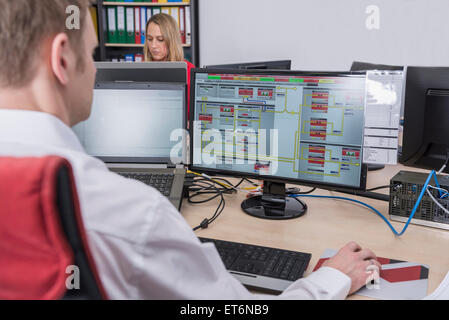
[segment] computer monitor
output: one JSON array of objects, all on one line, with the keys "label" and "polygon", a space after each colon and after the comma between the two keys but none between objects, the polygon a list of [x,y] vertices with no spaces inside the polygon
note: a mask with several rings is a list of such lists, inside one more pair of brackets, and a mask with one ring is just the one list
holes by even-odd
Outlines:
[{"label": "computer monitor", "polygon": [[291,60],[278,60],[276,61],[268,61],[254,62],[238,63],[230,64],[212,65],[204,66],[204,68],[215,69],[241,69],[248,70],[257,69],[286,70],[291,70]]},{"label": "computer monitor", "polygon": [[[74,131],[88,154],[97,157],[106,162],[129,163],[186,163],[187,155],[184,148],[177,148],[184,152],[178,153],[173,152],[179,143],[176,139],[170,139],[175,130],[183,130],[187,128],[186,97],[186,63],[124,63],[102,62],[96,63],[97,71],[95,82],[91,115],[88,119],[73,127]],[[169,78],[170,82],[160,82]]]},{"label": "computer monitor", "polygon": [[306,211],[306,205],[297,199],[286,196],[285,184],[290,183],[329,188],[364,190],[366,185],[366,166],[362,163],[366,74],[345,72],[321,73],[287,71],[196,69],[192,71],[190,121],[191,169],[198,172],[254,178],[264,180],[263,196],[249,198],[242,203],[242,209],[250,215],[272,219],[286,219],[300,216]]},{"label": "computer monitor", "polygon": [[107,81],[138,82],[181,83],[186,83],[187,79],[187,66],[186,62],[96,62],[95,65],[97,69],[96,81]]},{"label": "computer monitor", "polygon": [[185,163],[186,154],[171,154],[179,141],[171,138],[172,133],[179,129],[183,131],[185,122],[185,88],[184,84],[150,83],[97,83],[95,88],[91,115],[87,120],[75,125],[73,129],[88,154],[97,157],[106,162],[129,163],[171,163],[176,164]]},{"label": "computer monitor", "polygon": [[[401,162],[408,166],[437,170],[441,168],[447,160],[449,152],[449,67],[407,67],[405,103],[404,112],[404,126],[402,152]],[[445,172],[449,172],[447,167]]]},{"label": "computer monitor", "polygon": [[390,65],[382,64],[370,63],[368,62],[354,61],[351,66],[350,71],[357,71],[378,70],[385,70],[402,71],[404,70],[404,66]]}]

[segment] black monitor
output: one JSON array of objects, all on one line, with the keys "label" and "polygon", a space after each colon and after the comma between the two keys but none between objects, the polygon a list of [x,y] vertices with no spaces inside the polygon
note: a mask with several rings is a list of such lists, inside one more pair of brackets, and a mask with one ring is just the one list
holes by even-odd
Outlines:
[{"label": "black monitor", "polygon": [[350,70],[353,71],[358,71],[379,70],[385,70],[402,71],[404,70],[404,66],[391,65],[383,64],[370,63],[368,62],[354,61],[351,66]]},{"label": "black monitor", "polygon": [[439,170],[448,158],[449,148],[449,67],[407,67],[405,103],[404,112],[404,126],[402,152],[401,161],[404,165],[422,168]]},{"label": "black monitor", "polygon": [[306,211],[306,205],[297,199],[286,196],[285,184],[290,183],[330,189],[364,190],[366,185],[366,166],[362,163],[366,74],[345,72],[321,73],[290,71],[202,69],[193,69],[191,76],[190,142],[191,150],[190,164],[193,171],[211,174],[253,178],[264,180],[263,195],[249,198],[242,203],[242,209],[250,215],[272,219],[286,219],[301,216]]},{"label": "black monitor", "polygon": [[114,81],[117,82],[147,82],[180,83],[186,83],[187,77],[187,66],[186,62],[180,61],[174,62],[96,62],[95,65],[98,71],[96,75],[96,82],[102,82]]},{"label": "black monitor", "polygon": [[212,65],[204,66],[204,68],[225,69],[239,69],[250,70],[255,69],[262,70],[260,69],[283,70],[291,70],[291,60],[278,60],[276,61],[268,61],[254,62],[238,63],[230,64]]}]

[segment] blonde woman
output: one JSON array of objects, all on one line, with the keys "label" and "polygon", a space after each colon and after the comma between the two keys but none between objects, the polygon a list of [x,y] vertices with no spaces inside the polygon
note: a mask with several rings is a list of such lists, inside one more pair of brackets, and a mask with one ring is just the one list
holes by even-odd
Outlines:
[{"label": "blonde woman", "polygon": [[152,16],[148,21],[146,27],[146,39],[144,47],[144,57],[145,61],[156,61],[160,62],[165,61],[185,61],[187,64],[187,79],[188,101],[188,114],[189,116],[190,96],[190,70],[196,66],[184,59],[184,55],[179,27],[175,19],[167,14],[161,13]]}]

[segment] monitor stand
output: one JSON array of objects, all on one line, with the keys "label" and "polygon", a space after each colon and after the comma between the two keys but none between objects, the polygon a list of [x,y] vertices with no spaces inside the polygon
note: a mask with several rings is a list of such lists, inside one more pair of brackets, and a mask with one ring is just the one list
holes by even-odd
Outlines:
[{"label": "monitor stand", "polygon": [[368,171],[375,171],[380,170],[385,168],[385,165],[373,164],[368,164]]},{"label": "monitor stand", "polygon": [[247,199],[242,202],[241,207],[244,212],[252,216],[265,219],[269,219],[280,220],[298,218],[305,214],[307,209],[307,205],[297,198],[286,196],[285,183],[279,183],[264,181],[263,195],[259,196],[255,196]]}]

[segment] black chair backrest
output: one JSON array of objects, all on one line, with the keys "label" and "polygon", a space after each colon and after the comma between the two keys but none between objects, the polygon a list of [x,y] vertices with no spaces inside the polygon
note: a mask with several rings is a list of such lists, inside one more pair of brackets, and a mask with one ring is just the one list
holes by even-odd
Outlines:
[{"label": "black chair backrest", "polygon": [[99,300],[105,298],[98,284],[98,280],[93,271],[90,265],[88,254],[85,244],[85,235],[80,234],[81,227],[76,212],[76,200],[74,198],[74,190],[72,190],[72,178],[68,167],[62,166],[59,170],[57,176],[57,205],[59,209],[62,226],[65,234],[74,254],[75,264],[79,269],[80,281],[80,285],[79,289],[67,290],[64,299],[88,299]]}]

